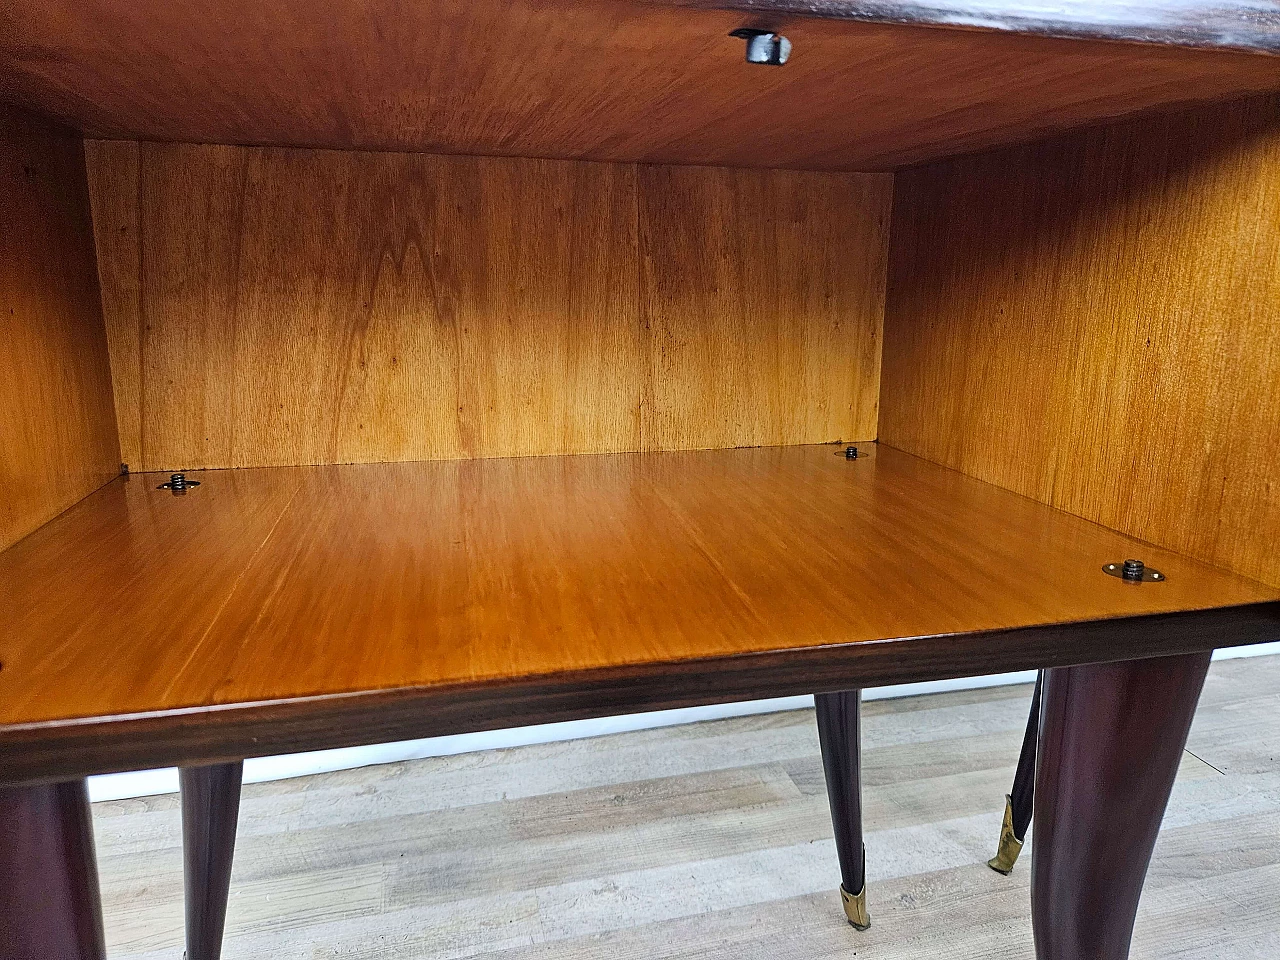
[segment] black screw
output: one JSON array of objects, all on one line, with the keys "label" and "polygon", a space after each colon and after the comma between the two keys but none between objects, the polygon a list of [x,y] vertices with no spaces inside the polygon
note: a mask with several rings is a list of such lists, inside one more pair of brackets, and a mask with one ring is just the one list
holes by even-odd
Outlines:
[{"label": "black screw", "polygon": [[851,445],[846,448],[845,453],[846,459],[853,460],[858,458],[859,454],[856,446]]},{"label": "black screw", "polygon": [[1142,561],[1134,559],[1128,559],[1123,562],[1122,571],[1122,578],[1128,580],[1142,580],[1144,576],[1145,567]]},{"label": "black screw", "polygon": [[184,494],[188,489],[199,485],[200,481],[190,480],[186,480],[184,473],[175,473],[170,476],[169,481],[160,485],[157,489],[169,489],[175,494]]}]

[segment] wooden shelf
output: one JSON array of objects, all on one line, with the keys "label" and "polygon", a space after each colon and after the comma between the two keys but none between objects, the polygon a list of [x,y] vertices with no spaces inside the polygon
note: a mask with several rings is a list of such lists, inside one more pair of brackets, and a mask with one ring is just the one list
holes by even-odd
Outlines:
[{"label": "wooden shelf", "polygon": [[[0,89],[5,99],[59,118],[91,136],[148,140],[833,170],[876,170],[1038,137],[1073,126],[1158,107],[1280,90],[1280,15],[1257,0],[1194,4],[1164,0],[1075,3],[1054,12],[1044,5],[864,0],[662,0],[518,0],[378,0],[317,6],[304,0],[255,5],[219,0],[197,6],[144,0],[40,0],[15,7],[0,35]],[[731,31],[747,25],[784,31],[795,46],[785,67],[750,66]]]},{"label": "wooden shelf", "polygon": [[[851,463],[831,445],[701,452],[251,469],[193,474],[202,484],[181,497],[157,488],[158,474],[117,479],[0,556],[0,781],[63,777],[101,770],[221,759],[642,709],[1212,648],[1280,636],[1280,591],[1225,573],[884,446]],[[1167,575],[1167,582],[1132,585],[1102,574],[1102,564],[1136,555]]]}]

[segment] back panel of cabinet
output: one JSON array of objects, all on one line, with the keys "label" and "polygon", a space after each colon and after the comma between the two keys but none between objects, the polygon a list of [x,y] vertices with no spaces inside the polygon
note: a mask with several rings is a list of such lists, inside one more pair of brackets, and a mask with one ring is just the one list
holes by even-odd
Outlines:
[{"label": "back panel of cabinet", "polygon": [[707,448],[873,439],[875,431],[891,176],[204,146],[89,142],[89,176],[124,460],[138,470]]}]

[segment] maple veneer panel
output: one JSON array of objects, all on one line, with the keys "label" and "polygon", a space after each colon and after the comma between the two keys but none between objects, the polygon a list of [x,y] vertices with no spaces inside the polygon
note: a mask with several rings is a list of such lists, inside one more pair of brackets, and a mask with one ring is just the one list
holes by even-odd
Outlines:
[{"label": "maple veneer panel", "polygon": [[[978,671],[989,643],[966,633],[1274,601],[1280,593],[887,447],[850,463],[830,445],[737,450],[259,469],[199,473],[201,485],[180,498],[137,475],[111,484],[0,556],[0,579],[12,586],[0,598],[0,726],[173,710],[574,674],[589,691],[592,672],[631,666],[678,672],[680,663],[754,653],[814,650],[825,645],[942,635],[961,663],[911,665],[911,639],[901,643],[903,669],[923,674]],[[1104,575],[1101,565],[1138,552],[1168,580],[1138,587]]]},{"label": "maple veneer panel", "polygon": [[0,105],[0,549],[21,538],[118,474],[120,464],[105,335],[96,271],[81,139],[36,117]]},{"label": "maple veneer panel", "polygon": [[[817,174],[701,168],[669,172],[618,164],[202,146],[91,142],[89,155],[103,287],[125,460],[135,470],[504,456],[874,438],[890,180],[887,175]],[[734,215],[737,203],[750,203],[751,216]]]},{"label": "maple veneer panel", "polygon": [[[1067,127],[1162,105],[1280,89],[1280,60],[1267,55],[842,21],[770,12],[755,2],[747,12],[611,0],[372,0],[327,4],[321,17],[309,0],[257,4],[215,0],[196,6],[148,0],[34,0],[0,12],[0,87],[11,98],[72,122],[91,135],[113,138],[693,164],[875,170],[1038,136]],[[778,70],[748,65],[732,29],[763,24],[784,30],[795,46],[790,62]],[[1089,12],[1044,12],[1023,30],[1077,30],[1095,12],[1102,32],[1119,29],[1136,13],[1132,4],[1113,12],[1093,6]],[[1273,13],[1253,6],[1213,39],[1225,43],[1274,32]],[[975,11],[918,10],[921,19],[995,23],[1003,12],[988,5]],[[1152,32],[1130,24],[1130,35],[1148,37],[1169,26],[1166,10],[1152,11]],[[839,4],[792,4],[791,8],[842,15]],[[1215,4],[1194,26],[1234,13]],[[894,18],[895,4],[881,4],[871,17]],[[1196,20],[1183,3],[1174,19]]]},{"label": "maple veneer panel", "polygon": [[1171,549],[1273,584],[1280,584],[1280,145],[1280,102],[1260,101],[1106,127],[1038,145],[969,157],[903,172],[897,177],[881,405],[881,437],[887,443]]}]

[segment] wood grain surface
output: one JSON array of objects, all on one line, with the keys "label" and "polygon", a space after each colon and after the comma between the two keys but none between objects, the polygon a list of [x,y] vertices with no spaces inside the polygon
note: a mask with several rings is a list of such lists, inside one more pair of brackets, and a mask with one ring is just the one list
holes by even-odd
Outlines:
[{"label": "wood grain surface", "polygon": [[1132,934],[1147,871],[1179,768],[1211,659],[1208,653],[1052,669],[1043,672],[1041,749],[1037,753],[1032,854],[1032,924],[1038,960],[1129,960]]},{"label": "wood grain surface", "polygon": [[243,776],[243,763],[233,763],[202,767],[184,767],[179,772],[182,808],[186,944],[185,960],[220,960],[222,949]]},{"label": "wood grain surface", "polygon": [[61,960],[107,960],[88,793],[84,779],[69,782],[16,788],[0,788],[0,948],[5,958],[57,958]]},{"label": "wood grain surface", "polygon": [[642,166],[638,168],[641,267],[642,439],[644,448],[658,450],[805,443],[876,437],[891,177],[882,175],[829,175],[797,172]]},{"label": "wood grain surface", "polygon": [[83,151],[80,138],[23,112],[0,106],[0,550],[16,541],[119,473],[120,459],[112,401],[112,389],[94,255]]},{"label": "wood grain surface", "polygon": [[[91,135],[115,139],[350,148],[646,162],[852,170],[879,169],[1032,138],[1066,127],[1160,106],[1280,89],[1280,60],[1266,55],[851,22],[768,12],[683,8],[624,0],[429,0],[374,0],[329,4],[321,17],[306,0],[262,4],[217,0],[196,7],[148,0],[43,0],[7,6],[0,18],[0,86],[9,98],[71,122]],[[728,33],[746,24],[782,29],[795,45],[791,60],[781,69],[746,64],[743,43]],[[1258,29],[1267,17],[1256,10],[1245,22]]]},{"label": "wood grain surface", "polygon": [[[245,787],[224,960],[312,960],[317,947],[343,957],[386,960],[710,960],[920,960],[931,955],[956,960],[1035,960],[1030,919],[1030,847],[1010,878],[982,866],[995,840],[1032,691],[1025,685],[866,702],[861,709],[863,800],[871,929],[858,934],[846,924],[836,886],[839,868],[812,709],[374,766]],[[1280,897],[1279,656],[1213,663],[1144,887],[1131,956],[1148,960],[1260,960],[1280,954],[1273,906]],[[166,795],[93,804],[108,945],[112,960],[155,960],[181,957],[184,895],[178,796]]]},{"label": "wood grain surface", "polygon": [[1280,231],[1280,101],[1265,99],[1231,107],[1112,126],[1017,150],[985,154],[904,172],[897,178],[880,423],[883,441],[1165,547],[1280,586]]},{"label": "wood grain surface", "polygon": [[142,346],[145,334],[142,294],[141,196],[140,183],[141,147],[134,141],[84,142],[86,177],[91,208],[102,313],[105,324],[121,460],[133,468],[141,468],[141,424]]},{"label": "wood grain surface", "polygon": [[697,169],[666,170],[586,163],[89,142],[90,175],[124,458],[135,470],[499,456],[874,439],[891,183],[889,176]]},{"label": "wood grain surface", "polygon": [[[289,748],[396,739],[407,730],[443,732],[688,702],[723,700],[991,671],[992,658],[1013,669],[1035,663],[1113,659],[1276,639],[1280,630],[1280,592],[1197,563],[889,448],[850,463],[826,446],[703,452],[210,471],[183,497],[155,488],[157,477],[136,475],[110,485],[1,555],[0,577],[13,587],[0,597],[0,775],[11,778],[88,763],[101,771],[168,758],[196,764]],[[1102,574],[1102,564],[1136,554],[1165,574],[1166,583],[1135,585]],[[1183,622],[1144,615],[1203,610],[1213,614]]]}]

